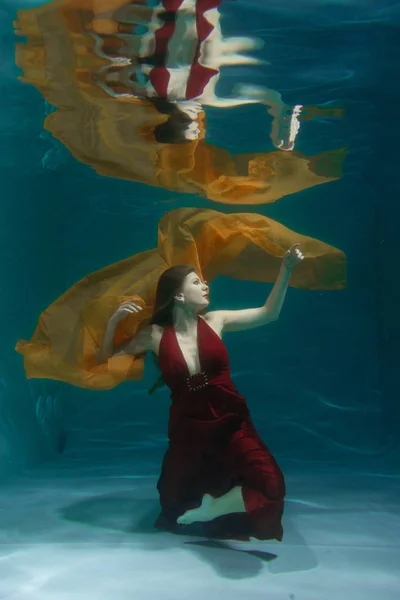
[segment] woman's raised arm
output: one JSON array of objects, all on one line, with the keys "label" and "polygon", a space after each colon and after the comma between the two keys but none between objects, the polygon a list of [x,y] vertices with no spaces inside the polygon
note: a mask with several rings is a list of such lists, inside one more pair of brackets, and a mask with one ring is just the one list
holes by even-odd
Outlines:
[{"label": "woman's raised arm", "polygon": [[109,319],[101,345],[97,355],[97,359],[99,363],[105,363],[110,357],[125,354],[139,355],[152,348],[152,326],[145,327],[129,340],[116,348],[114,346],[114,340],[116,328],[119,322],[130,314],[134,314],[141,311],[142,307],[134,301],[127,301],[122,303]]},{"label": "woman's raised arm", "polygon": [[282,308],[289,282],[292,269],[305,258],[299,248],[299,244],[296,244],[287,251],[283,260],[279,274],[271,292],[264,305],[258,308],[239,310],[229,310],[213,311],[207,314],[207,320],[216,322],[216,329],[222,332],[227,331],[238,331],[252,328],[267,324],[278,319]]}]

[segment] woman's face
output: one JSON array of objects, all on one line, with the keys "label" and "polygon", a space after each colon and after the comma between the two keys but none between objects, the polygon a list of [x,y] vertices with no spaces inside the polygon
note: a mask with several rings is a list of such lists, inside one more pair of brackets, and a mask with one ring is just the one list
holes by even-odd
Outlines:
[{"label": "woman's face", "polygon": [[188,306],[196,310],[201,310],[205,308],[209,305],[209,289],[207,284],[201,280],[199,276],[194,272],[190,272],[185,278],[179,295],[178,293],[178,298]]}]

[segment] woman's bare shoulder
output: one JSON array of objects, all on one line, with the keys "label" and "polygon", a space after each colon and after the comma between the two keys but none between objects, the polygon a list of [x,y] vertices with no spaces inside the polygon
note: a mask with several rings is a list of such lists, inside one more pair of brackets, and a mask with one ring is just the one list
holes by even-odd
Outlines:
[{"label": "woman's bare shoulder", "polygon": [[137,335],[140,335],[148,339],[152,338],[157,339],[162,335],[164,329],[160,326],[155,324],[147,324],[139,329],[139,331]]},{"label": "woman's bare shoulder", "polygon": [[211,311],[201,315],[203,319],[209,323],[213,322],[215,323],[221,320],[221,315],[224,311]]},{"label": "woman's bare shoulder", "polygon": [[152,338],[159,341],[160,340],[164,330],[164,328],[156,324],[151,324],[153,325],[149,325],[150,331]]},{"label": "woman's bare shoulder", "polygon": [[151,324],[144,328],[147,343],[148,347],[156,354],[158,355],[160,343],[161,343],[161,339],[163,334],[164,328],[156,324]]},{"label": "woman's bare shoulder", "polygon": [[210,312],[203,314],[202,317],[207,323],[215,332],[220,337],[222,337],[223,329],[223,321],[221,317],[221,311],[210,311]]},{"label": "woman's bare shoulder", "polygon": [[125,345],[121,350],[125,353],[137,355],[148,351],[152,351],[158,354],[159,347],[163,331],[163,328],[154,324],[148,324],[139,328],[139,330]]}]

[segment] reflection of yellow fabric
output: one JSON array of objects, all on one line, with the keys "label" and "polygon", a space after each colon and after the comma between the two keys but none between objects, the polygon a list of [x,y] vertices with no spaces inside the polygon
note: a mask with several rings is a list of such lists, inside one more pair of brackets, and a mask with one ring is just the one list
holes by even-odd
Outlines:
[{"label": "reflection of yellow fabric", "polygon": [[27,34],[37,33],[37,28],[40,18],[44,17],[50,14],[54,15],[57,14],[57,18],[62,19],[66,24],[71,33],[76,34],[83,33],[88,30],[94,31],[100,34],[110,35],[118,32],[121,27],[116,17],[118,9],[125,7],[129,7],[130,16],[134,14],[142,21],[143,13],[149,10],[145,8],[146,0],[53,0],[42,6],[35,8],[22,10],[18,12],[19,26],[21,26]]},{"label": "reflection of yellow fabric", "polygon": [[43,312],[30,342],[20,341],[15,349],[23,354],[27,377],[58,379],[80,387],[96,389],[108,389],[125,380],[141,378],[143,373],[143,357],[115,357],[103,365],[96,365],[96,352],[101,342],[109,318],[123,300],[134,298],[143,306],[143,312],[128,317],[119,324],[115,339],[116,346],[134,335],[139,325],[150,321],[158,278],[165,269],[175,264],[191,264],[209,281],[219,274],[238,279],[272,283],[277,278],[281,260],[286,250],[294,243],[299,242],[306,259],[294,269],[290,282],[291,286],[309,289],[342,289],[345,284],[345,258],[342,252],[320,241],[297,234],[271,219],[256,214],[244,213],[228,215],[205,209],[182,208],[167,213],[159,223],[158,248],[138,254],[89,275],[73,286]]},{"label": "reflection of yellow fabric", "polygon": [[[150,102],[134,98],[113,98],[96,84],[102,76],[98,69],[110,65],[110,61],[94,52],[95,39],[86,32],[93,29],[92,18],[111,19],[107,27],[113,27],[112,13],[118,8],[129,4],[128,0],[59,0],[37,8],[18,12],[18,33],[28,36],[26,44],[18,44],[16,61],[25,74],[22,80],[37,86],[44,97],[59,109],[46,118],[45,127],[66,146],[78,160],[93,167],[101,175],[136,181],[182,193],[196,193],[216,202],[238,205],[271,203],[286,195],[337,179],[341,176],[341,166],[346,152],[342,149],[308,157],[297,152],[281,152],[257,153],[232,157],[230,153],[201,139],[183,144],[162,144],[156,142],[152,133],[155,127],[167,121],[167,116],[160,114]],[[204,138],[205,118],[203,112],[199,116],[200,138]],[[313,109],[309,106],[308,113],[313,115]]]}]

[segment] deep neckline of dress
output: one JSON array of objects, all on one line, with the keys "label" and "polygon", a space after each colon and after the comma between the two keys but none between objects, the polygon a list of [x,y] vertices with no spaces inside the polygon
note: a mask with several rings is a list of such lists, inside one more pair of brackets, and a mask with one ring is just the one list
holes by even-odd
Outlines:
[{"label": "deep neckline of dress", "polygon": [[184,355],[179,343],[174,325],[172,324],[171,328],[174,336],[175,342],[183,364],[187,373],[189,377],[194,377],[202,373],[203,369],[202,368],[202,361],[199,342],[199,338],[200,320],[204,320],[199,316],[197,319],[197,331],[196,329],[197,338],[196,342],[199,361],[200,370],[195,373],[191,373]]}]

